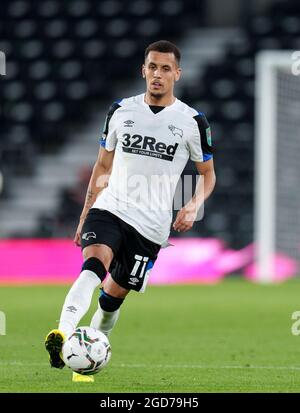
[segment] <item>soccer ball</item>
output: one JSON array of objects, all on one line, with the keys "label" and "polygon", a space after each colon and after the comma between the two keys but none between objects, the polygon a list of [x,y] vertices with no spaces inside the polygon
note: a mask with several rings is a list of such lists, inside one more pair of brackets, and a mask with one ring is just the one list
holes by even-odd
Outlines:
[{"label": "soccer ball", "polygon": [[62,349],[62,353],[65,364],[75,372],[84,375],[92,375],[97,373],[105,367],[110,359],[111,355],[111,349],[109,341],[105,334],[94,328],[90,327],[78,327],[65,342]]}]

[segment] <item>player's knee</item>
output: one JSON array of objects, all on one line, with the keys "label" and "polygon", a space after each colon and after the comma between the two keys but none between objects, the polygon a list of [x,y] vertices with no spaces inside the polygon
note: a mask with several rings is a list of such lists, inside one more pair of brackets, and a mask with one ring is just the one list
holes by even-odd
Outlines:
[{"label": "player's knee", "polygon": [[82,266],[82,271],[87,270],[94,272],[100,279],[102,281],[103,281],[106,275],[107,271],[102,261],[95,257],[91,257],[84,261],[84,262]]},{"label": "player's knee", "polygon": [[107,269],[108,269],[113,258],[113,253],[110,247],[107,246],[102,244],[98,244],[94,245],[90,245],[84,248],[83,253],[84,257],[87,261],[90,257],[94,257],[99,259],[105,267]]},{"label": "player's knee", "polygon": [[100,306],[103,311],[112,312],[118,310],[124,301],[124,298],[120,298],[114,297],[108,294],[102,289],[101,292],[100,296],[99,301]]}]

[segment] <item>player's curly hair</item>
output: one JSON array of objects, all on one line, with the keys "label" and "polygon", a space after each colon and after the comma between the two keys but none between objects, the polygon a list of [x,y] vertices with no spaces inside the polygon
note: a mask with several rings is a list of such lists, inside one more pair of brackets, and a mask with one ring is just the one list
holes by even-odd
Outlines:
[{"label": "player's curly hair", "polygon": [[150,51],[155,51],[163,53],[173,53],[175,57],[177,64],[179,65],[181,57],[181,55],[180,51],[177,46],[169,41],[165,40],[159,40],[159,41],[149,44],[145,51],[145,61]]}]

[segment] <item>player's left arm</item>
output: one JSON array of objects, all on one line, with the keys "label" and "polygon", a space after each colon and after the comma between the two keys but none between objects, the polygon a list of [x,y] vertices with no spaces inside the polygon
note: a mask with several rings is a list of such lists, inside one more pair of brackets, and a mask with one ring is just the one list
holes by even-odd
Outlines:
[{"label": "player's left arm", "polygon": [[176,219],[173,224],[174,230],[181,232],[185,232],[191,229],[196,219],[198,211],[205,201],[210,195],[213,191],[216,181],[216,177],[214,167],[213,158],[212,158],[204,162],[195,162],[195,165],[200,176],[193,196],[189,202],[177,213]]}]

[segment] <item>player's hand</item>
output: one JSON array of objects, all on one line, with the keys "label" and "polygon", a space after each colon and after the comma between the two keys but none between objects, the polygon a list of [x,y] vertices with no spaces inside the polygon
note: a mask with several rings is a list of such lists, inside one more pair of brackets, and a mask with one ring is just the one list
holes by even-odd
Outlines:
[{"label": "player's hand", "polygon": [[185,232],[191,229],[197,216],[197,212],[198,210],[195,203],[193,202],[189,202],[189,203],[179,210],[173,225],[174,230],[178,231],[179,232]]},{"label": "player's hand", "polygon": [[84,218],[80,218],[80,220],[73,240],[74,242],[77,246],[81,246],[81,232],[84,221]]}]

